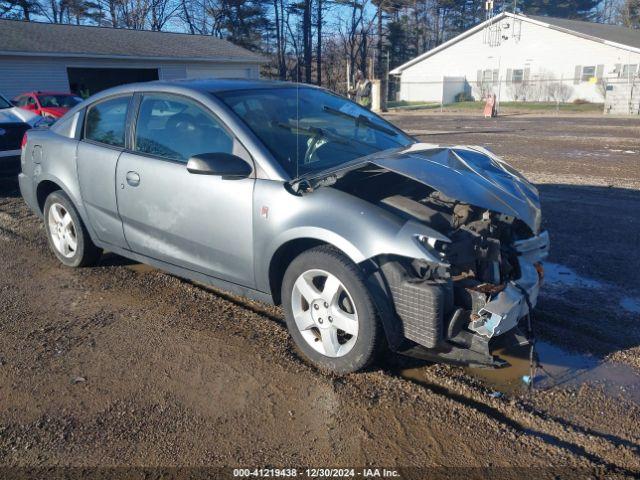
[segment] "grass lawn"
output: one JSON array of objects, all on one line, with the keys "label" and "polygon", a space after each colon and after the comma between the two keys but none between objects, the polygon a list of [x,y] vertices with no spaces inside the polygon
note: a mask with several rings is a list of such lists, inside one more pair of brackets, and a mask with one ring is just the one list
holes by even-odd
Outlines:
[{"label": "grass lawn", "polygon": [[428,102],[419,102],[397,101],[391,101],[386,103],[389,109],[406,110],[431,109],[440,107],[440,103]]},{"label": "grass lawn", "polygon": [[[545,112],[554,112],[558,110],[562,112],[593,113],[602,113],[604,108],[604,104],[594,103],[587,103],[581,104],[567,103],[558,105],[553,102],[503,102],[499,105],[503,110],[516,111]],[[439,109],[440,104],[426,102],[413,102],[400,101],[396,102],[387,102],[390,109],[402,110]],[[445,111],[470,110],[482,111],[484,107],[484,102],[461,102],[457,103],[447,104],[443,107]]]}]

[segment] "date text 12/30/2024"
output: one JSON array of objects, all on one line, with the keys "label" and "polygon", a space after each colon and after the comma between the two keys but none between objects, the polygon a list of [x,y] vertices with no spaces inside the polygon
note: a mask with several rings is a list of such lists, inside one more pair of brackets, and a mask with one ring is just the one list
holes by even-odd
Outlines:
[{"label": "date text 12/30/2024", "polygon": [[393,469],[379,468],[364,468],[360,469],[350,468],[308,468],[304,469],[288,468],[238,468],[233,470],[233,476],[240,478],[279,478],[288,477],[293,478],[297,477],[304,478],[396,478],[401,477],[398,471]]}]

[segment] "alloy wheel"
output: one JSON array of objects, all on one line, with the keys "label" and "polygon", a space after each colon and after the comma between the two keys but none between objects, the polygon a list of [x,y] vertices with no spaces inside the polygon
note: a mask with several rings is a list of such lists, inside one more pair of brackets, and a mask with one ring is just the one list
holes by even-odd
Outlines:
[{"label": "alloy wheel", "polygon": [[304,271],[295,281],[292,293],[292,311],[297,328],[306,342],[319,353],[328,357],[341,357],[349,353],[355,344],[357,339],[359,327],[358,316],[352,297],[343,284],[334,274],[318,269]]},{"label": "alloy wheel", "polygon": [[74,256],[77,250],[78,243],[76,229],[73,219],[64,206],[59,203],[54,203],[49,207],[48,218],[48,223],[50,235],[54,247],[60,254],[66,258],[70,258]]}]

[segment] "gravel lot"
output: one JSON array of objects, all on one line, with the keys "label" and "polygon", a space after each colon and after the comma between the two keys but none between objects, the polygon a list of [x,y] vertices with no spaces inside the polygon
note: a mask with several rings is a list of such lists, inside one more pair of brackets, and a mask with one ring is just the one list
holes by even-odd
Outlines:
[{"label": "gravel lot", "polygon": [[490,374],[443,365],[431,365],[391,355],[373,370],[339,379],[323,375],[304,364],[294,352],[278,309],[209,289],[108,254],[99,267],[77,270],[62,268],[47,248],[43,225],[22,203],[14,177],[0,178],[0,465],[14,467],[89,466],[378,467],[474,467],[475,476],[512,471],[542,478],[605,471],[629,477],[640,474],[640,253],[640,121],[633,119],[514,115],[488,121],[478,117],[415,113],[390,114],[388,118],[426,142],[487,145],[540,186],[546,221],[553,242],[547,281],[536,317],[543,362],[553,377],[541,372],[541,387],[530,394],[518,386],[526,365],[516,360],[513,368]]}]

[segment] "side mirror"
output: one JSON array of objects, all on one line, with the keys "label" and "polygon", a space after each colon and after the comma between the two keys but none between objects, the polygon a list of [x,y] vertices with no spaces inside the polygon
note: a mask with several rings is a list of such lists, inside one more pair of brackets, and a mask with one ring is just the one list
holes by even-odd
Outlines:
[{"label": "side mirror", "polygon": [[193,174],[221,176],[224,179],[240,179],[249,177],[254,169],[243,159],[233,154],[221,153],[206,153],[192,156],[188,161],[187,166],[187,170]]}]

